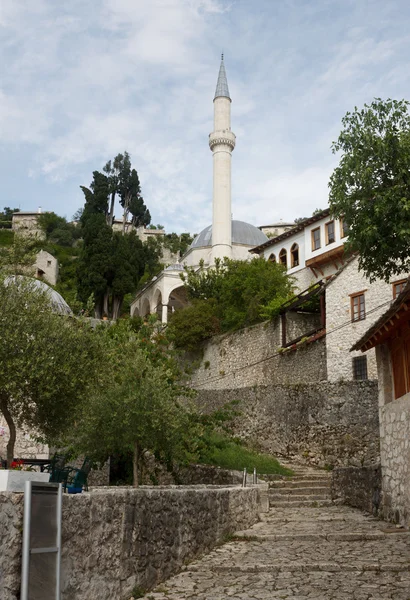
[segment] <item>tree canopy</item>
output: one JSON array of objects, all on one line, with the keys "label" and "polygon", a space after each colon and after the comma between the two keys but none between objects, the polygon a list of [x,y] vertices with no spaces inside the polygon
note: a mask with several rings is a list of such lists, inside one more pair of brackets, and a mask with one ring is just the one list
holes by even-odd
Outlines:
[{"label": "tree canopy", "polygon": [[[125,223],[129,212],[132,216],[132,221],[135,226],[149,224],[150,216],[142,198],[139,180],[136,170],[131,168],[130,156],[127,152],[116,156],[114,160],[107,163],[104,168],[104,172],[94,171],[92,183],[89,188],[81,186],[86,200],[80,219],[82,228],[83,244],[79,258],[77,271],[79,296],[84,304],[92,296],[94,296],[96,317],[111,316],[115,319],[119,317],[124,297],[128,294],[133,293],[137,288],[138,283],[145,270],[146,263],[157,259],[157,255],[151,247],[141,242],[134,231],[125,235]],[[117,196],[124,211],[123,227],[121,232],[113,231],[114,206]]]},{"label": "tree canopy", "polygon": [[387,280],[393,275],[410,270],[410,127],[409,102],[376,98],[370,105],[365,104],[363,109],[354,108],[353,112],[348,112],[342,120],[343,128],[337,141],[332,144],[332,153],[341,153],[341,158],[330,179],[329,185],[330,191],[329,196],[331,213],[338,217],[344,219],[349,229],[348,249],[359,253],[359,268],[372,280],[379,278]]},{"label": "tree canopy", "polygon": [[235,330],[263,320],[266,316],[267,308],[274,304],[276,308],[291,296],[293,287],[293,279],[286,274],[286,269],[281,265],[267,261],[263,258],[255,258],[250,261],[232,260],[226,258],[222,261],[216,259],[214,268],[204,269],[186,268],[185,274],[182,275],[189,298],[193,301],[192,305],[173,314],[169,325],[170,333],[177,346],[193,349],[198,342],[220,332]]},{"label": "tree canopy", "polygon": [[24,426],[34,430],[48,439],[58,436],[64,429],[72,426],[79,404],[86,400],[91,389],[98,383],[103,384],[104,371],[103,364],[104,352],[98,338],[87,325],[82,322],[54,313],[47,293],[33,287],[31,278],[23,278],[10,281],[6,286],[2,278],[0,284],[0,327],[2,333],[0,337],[0,410],[6,419],[10,432],[10,436],[7,448],[7,458],[9,465],[13,458],[17,427]]}]

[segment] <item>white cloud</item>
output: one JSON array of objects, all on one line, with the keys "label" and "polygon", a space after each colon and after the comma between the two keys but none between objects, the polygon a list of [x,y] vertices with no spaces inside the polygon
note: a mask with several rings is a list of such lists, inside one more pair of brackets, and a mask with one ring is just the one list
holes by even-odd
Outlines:
[{"label": "white cloud", "polygon": [[[211,219],[212,160],[206,139],[212,127],[212,100],[219,64],[219,53],[224,50],[232,99],[232,126],[238,142],[233,157],[233,216],[253,223],[309,215],[315,208],[326,205],[328,177],[337,159],[330,154],[330,145],[340,129],[341,116],[355,105],[371,100],[372,96],[410,97],[410,83],[407,62],[410,46],[408,35],[409,13],[405,0],[336,3],[326,0],[247,3],[227,0],[116,0],[72,0],[67,4],[51,0],[0,0],[0,49],[4,58],[0,84],[0,149],[5,157],[11,147],[21,155],[20,187],[25,208],[34,208],[39,202],[32,189],[43,190],[42,205],[58,210],[59,202],[51,190],[65,189],[72,213],[79,206],[78,185],[90,183],[92,171],[126,148],[130,152],[141,179],[144,196],[156,222],[162,223],[169,229],[200,231]],[[6,184],[13,189],[5,161]]]}]

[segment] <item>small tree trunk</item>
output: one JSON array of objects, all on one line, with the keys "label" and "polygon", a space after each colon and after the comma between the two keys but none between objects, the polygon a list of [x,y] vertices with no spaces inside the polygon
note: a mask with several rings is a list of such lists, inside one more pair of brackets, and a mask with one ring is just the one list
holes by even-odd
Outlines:
[{"label": "small tree trunk", "polygon": [[103,304],[103,315],[104,317],[104,313],[108,318],[109,314],[109,290],[108,290],[104,293]]},{"label": "small tree trunk", "polygon": [[122,304],[123,300],[123,296],[115,295],[114,297],[113,295],[112,310],[112,316],[113,320],[117,320],[119,317]]},{"label": "small tree trunk", "polygon": [[137,441],[134,446],[133,457],[133,486],[135,487],[139,487],[138,478],[139,473],[138,468],[139,450],[139,446]]},{"label": "small tree trunk", "polygon": [[107,215],[107,223],[111,228],[113,224],[114,209],[115,199],[115,191],[113,191],[111,195],[110,209],[108,214]]},{"label": "small tree trunk", "polygon": [[7,467],[10,468],[12,462],[14,457],[14,450],[16,439],[16,428],[12,417],[8,407],[6,399],[2,398],[0,401],[0,409],[4,416],[6,420],[9,430],[9,440],[7,446]]},{"label": "small tree trunk", "polygon": [[131,197],[129,193],[127,193],[124,202],[123,224],[122,229],[122,235],[125,235],[125,231],[126,223],[129,212],[129,207],[131,199]]}]

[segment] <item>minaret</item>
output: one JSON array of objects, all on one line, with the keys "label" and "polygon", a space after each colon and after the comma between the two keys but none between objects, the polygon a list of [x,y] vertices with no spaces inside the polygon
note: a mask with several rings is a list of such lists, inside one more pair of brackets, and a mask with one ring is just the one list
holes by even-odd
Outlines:
[{"label": "minaret", "polygon": [[214,100],[214,131],[209,136],[209,145],[213,155],[213,210],[211,264],[214,262],[215,258],[232,257],[231,193],[231,154],[235,146],[236,136],[232,133],[230,118],[231,103],[223,58],[222,54],[220,67]]}]

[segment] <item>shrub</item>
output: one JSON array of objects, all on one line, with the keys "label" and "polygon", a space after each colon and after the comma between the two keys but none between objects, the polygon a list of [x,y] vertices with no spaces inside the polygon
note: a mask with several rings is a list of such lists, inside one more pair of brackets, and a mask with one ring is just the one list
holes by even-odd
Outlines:
[{"label": "shrub", "polygon": [[212,300],[194,300],[191,305],[182,310],[175,312],[172,316],[168,328],[168,333],[169,337],[174,343],[176,348],[181,348],[190,351],[197,350],[199,343],[217,334],[221,331],[218,309],[216,301]]}]

